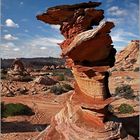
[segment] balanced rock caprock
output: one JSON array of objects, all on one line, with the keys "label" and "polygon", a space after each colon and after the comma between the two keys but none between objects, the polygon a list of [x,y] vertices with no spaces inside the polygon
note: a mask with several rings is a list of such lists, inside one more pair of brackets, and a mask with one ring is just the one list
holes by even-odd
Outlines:
[{"label": "balanced rock caprock", "polygon": [[[107,105],[114,101],[110,94],[108,86],[108,76],[109,76],[107,72],[108,68],[113,66],[115,61],[115,55],[116,51],[113,47],[111,38],[109,34],[111,29],[115,26],[112,22],[104,21],[100,22],[104,17],[104,10],[98,10],[94,9],[102,3],[98,2],[89,2],[87,3],[83,3],[72,5],[62,5],[54,7],[49,8],[46,12],[42,14],[37,16],[37,19],[45,22],[50,24],[61,25],[60,30],[65,39],[60,45],[62,52],[62,56],[66,58],[66,65],[72,69],[73,74],[75,78],[75,88],[73,93],[70,98],[64,106],[64,108],[57,114],[52,119],[50,126],[39,135],[36,139],[49,140],[109,140],[122,139],[127,137],[127,133],[123,128],[121,123],[112,121],[104,122],[108,115]],[[94,25],[99,25],[95,28]]]},{"label": "balanced rock caprock", "polygon": [[12,64],[10,70],[8,71],[8,75],[11,80],[20,81],[24,81],[26,79],[30,79],[29,73],[27,72],[22,61],[20,60],[22,59],[15,59]]}]

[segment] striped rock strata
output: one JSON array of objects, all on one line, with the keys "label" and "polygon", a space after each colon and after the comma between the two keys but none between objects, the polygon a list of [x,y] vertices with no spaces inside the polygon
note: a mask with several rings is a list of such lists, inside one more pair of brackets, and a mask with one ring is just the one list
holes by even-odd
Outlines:
[{"label": "striped rock strata", "polygon": [[[65,39],[60,45],[62,52],[62,56],[66,58],[66,65],[71,68],[75,78],[75,89],[72,95],[65,105],[63,109],[57,114],[52,119],[51,125],[35,139],[52,140],[106,140],[123,139],[127,135],[123,129],[121,123],[111,121],[109,122],[105,122],[106,117],[108,116],[108,112],[107,105],[114,100],[110,95],[108,87],[108,76],[107,69],[113,66],[115,61],[115,55],[116,51],[113,47],[111,38],[109,34],[111,29],[115,25],[111,22],[99,22],[104,18],[104,14],[103,10],[98,10],[94,9],[102,3],[99,2],[90,2],[86,3],[82,3],[73,5],[63,5],[49,8],[46,12],[42,14],[37,16],[37,19],[50,24],[61,25],[60,30]],[[98,25],[97,27],[93,27],[94,25]]]}]

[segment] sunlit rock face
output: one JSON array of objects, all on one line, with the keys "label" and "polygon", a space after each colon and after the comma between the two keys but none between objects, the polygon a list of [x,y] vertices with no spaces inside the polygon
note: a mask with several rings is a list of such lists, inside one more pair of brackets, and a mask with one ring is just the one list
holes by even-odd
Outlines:
[{"label": "sunlit rock face", "polygon": [[121,123],[113,122],[105,122],[105,119],[108,115],[108,111],[106,106],[114,100],[110,95],[108,87],[108,75],[107,70],[114,65],[115,59],[115,55],[116,51],[111,44],[112,44],[112,40],[109,34],[114,25],[112,22],[104,21],[100,22],[104,18],[104,14],[103,10],[98,10],[94,9],[102,3],[99,2],[90,2],[86,3],[82,3],[73,5],[63,5],[49,8],[46,12],[42,14],[37,16],[37,19],[50,24],[61,25],[60,30],[65,39],[60,45],[62,52],[62,56],[66,58],[66,65],[72,69],[73,74],[75,78],[75,89],[69,100],[67,102],[65,106],[57,115],[52,118],[52,124],[36,139],[53,140],[107,140],[122,139],[127,136],[126,132],[123,129]]},{"label": "sunlit rock face", "polygon": [[139,69],[140,59],[140,50],[139,52],[140,48],[139,50],[140,46],[140,41],[138,40],[131,40],[131,41],[124,49],[117,53],[116,58],[115,66],[111,69],[113,70],[114,68],[114,70],[135,71],[137,69]]}]

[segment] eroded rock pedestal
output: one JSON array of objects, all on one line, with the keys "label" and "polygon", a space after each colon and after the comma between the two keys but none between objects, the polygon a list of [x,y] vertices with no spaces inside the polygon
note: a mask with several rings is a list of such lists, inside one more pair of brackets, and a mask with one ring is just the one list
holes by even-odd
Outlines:
[{"label": "eroded rock pedestal", "polygon": [[28,78],[29,80],[29,74],[26,70],[23,63],[20,59],[15,59],[12,64],[11,67],[11,68],[8,72],[9,79],[16,81],[23,81]]},{"label": "eroded rock pedestal", "polygon": [[[96,2],[89,2],[87,3],[82,3],[74,5],[63,5],[50,8],[44,13],[37,16],[37,19],[45,22],[50,24],[61,25],[60,30],[65,39],[60,45],[62,52],[62,56],[67,59],[66,65],[71,68],[75,78],[75,89],[73,94],[64,107],[57,115],[52,118],[52,124],[36,139],[53,140],[112,140],[126,137],[127,134],[123,131],[121,123],[113,122],[105,122],[105,117],[106,119],[108,111],[106,106],[114,100],[111,98],[108,87],[108,76],[107,69],[114,65],[115,58],[114,58],[116,51],[113,47],[111,38],[109,34],[111,29],[115,25],[111,22],[99,22],[104,18],[104,14],[103,10],[97,10],[94,8],[102,3]],[[96,27],[93,25],[98,25]]]}]

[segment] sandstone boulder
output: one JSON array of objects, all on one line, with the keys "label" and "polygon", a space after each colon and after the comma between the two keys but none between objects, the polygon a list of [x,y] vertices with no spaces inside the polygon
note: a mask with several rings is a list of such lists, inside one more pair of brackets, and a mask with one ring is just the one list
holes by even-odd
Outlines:
[{"label": "sandstone boulder", "polygon": [[43,77],[44,76],[40,76],[38,77],[33,81],[36,83],[44,85],[53,85],[57,83],[58,82],[52,79],[47,76]]}]

